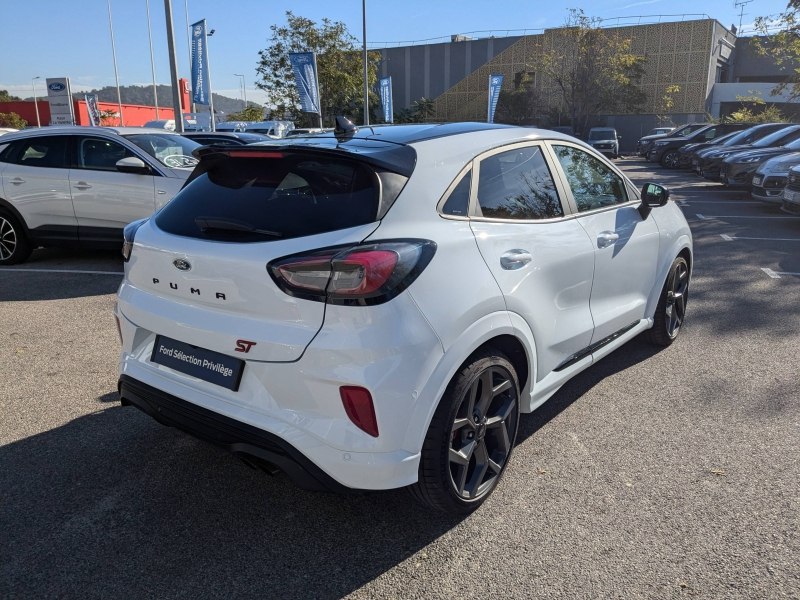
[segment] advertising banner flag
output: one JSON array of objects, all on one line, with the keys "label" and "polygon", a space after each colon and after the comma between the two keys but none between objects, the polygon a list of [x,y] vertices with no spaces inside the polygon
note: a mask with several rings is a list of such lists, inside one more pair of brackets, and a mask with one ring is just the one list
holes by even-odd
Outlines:
[{"label": "advertising banner flag", "polygon": [[207,46],[206,27],[206,22],[203,20],[196,23],[191,26],[191,49],[192,53],[191,62],[191,71],[193,103],[203,105],[209,105],[211,92],[208,73],[209,69]]},{"label": "advertising banner flag", "polygon": [[391,76],[379,79],[380,95],[382,104],[384,120],[387,123],[393,123],[393,108],[392,89]]},{"label": "advertising banner flag", "polygon": [[503,79],[503,74],[491,74],[489,80],[488,111],[488,122],[493,123],[496,108],[498,101]]},{"label": "advertising banner flag", "polygon": [[301,107],[303,112],[320,114],[320,100],[318,84],[316,58],[314,52],[305,52],[301,53],[290,53],[289,55],[300,97]]},{"label": "advertising banner flag", "polygon": [[85,97],[90,126],[101,126],[100,110],[99,112],[97,95],[93,94],[86,94]]}]

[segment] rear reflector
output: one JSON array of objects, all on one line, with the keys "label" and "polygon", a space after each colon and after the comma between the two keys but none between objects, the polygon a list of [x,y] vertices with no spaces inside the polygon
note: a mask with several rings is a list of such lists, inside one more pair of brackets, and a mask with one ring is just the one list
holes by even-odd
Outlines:
[{"label": "rear reflector", "polygon": [[351,421],[358,427],[371,436],[378,437],[378,427],[372,398],[370,392],[365,388],[353,386],[340,386],[340,394],[346,412]]},{"label": "rear reflector", "polygon": [[252,158],[274,158],[278,159],[283,158],[283,153],[279,152],[253,151],[232,150],[228,152],[231,157]]}]

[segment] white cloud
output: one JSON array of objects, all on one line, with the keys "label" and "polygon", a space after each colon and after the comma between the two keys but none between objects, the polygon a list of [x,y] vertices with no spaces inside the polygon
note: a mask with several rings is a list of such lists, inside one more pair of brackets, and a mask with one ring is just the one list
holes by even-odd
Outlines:
[{"label": "white cloud", "polygon": [[630,4],[620,8],[620,9],[617,10],[623,10],[637,6],[651,4],[656,3],[662,1],[660,0],[645,0],[647,1],[638,2]]}]

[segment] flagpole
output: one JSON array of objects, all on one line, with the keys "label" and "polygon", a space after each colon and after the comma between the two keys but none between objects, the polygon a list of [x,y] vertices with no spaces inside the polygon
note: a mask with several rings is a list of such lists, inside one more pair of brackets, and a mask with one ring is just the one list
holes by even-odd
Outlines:
[{"label": "flagpole", "polygon": [[362,0],[363,33],[363,68],[364,90],[364,125],[369,126],[369,115],[368,98],[369,94],[368,87],[368,77],[367,54],[367,36],[366,13],[366,0]]},{"label": "flagpole", "polygon": [[211,131],[216,132],[214,109],[213,104],[213,91],[210,73],[210,53],[208,49],[208,40],[207,38],[213,34],[215,30],[211,30],[210,34],[207,30],[206,20],[203,18],[203,29],[206,39],[204,40],[206,44],[205,50],[207,58],[206,73],[206,77],[208,81],[209,91],[209,101],[211,120]]},{"label": "flagpole", "polygon": [[157,121],[159,118],[159,111],[157,93],[156,74],[155,70],[153,46],[149,6],[149,0],[146,0],[146,6],[148,30],[150,51],[151,65],[154,95],[155,115]]},{"label": "flagpole", "polygon": [[113,27],[110,0],[107,0],[107,4],[110,30],[112,47],[112,51],[114,66],[116,84],[118,99],[119,121],[120,126],[124,126],[124,122],[121,103],[121,97],[118,74]]}]

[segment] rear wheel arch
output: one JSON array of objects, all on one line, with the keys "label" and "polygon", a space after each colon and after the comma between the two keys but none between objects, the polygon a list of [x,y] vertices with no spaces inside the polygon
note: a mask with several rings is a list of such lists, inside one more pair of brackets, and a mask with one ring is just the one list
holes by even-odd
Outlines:
[{"label": "rear wheel arch", "polygon": [[14,205],[2,198],[0,198],[0,211],[4,210],[11,214],[21,225],[23,227],[25,235],[30,238],[30,231],[24,218]]}]

